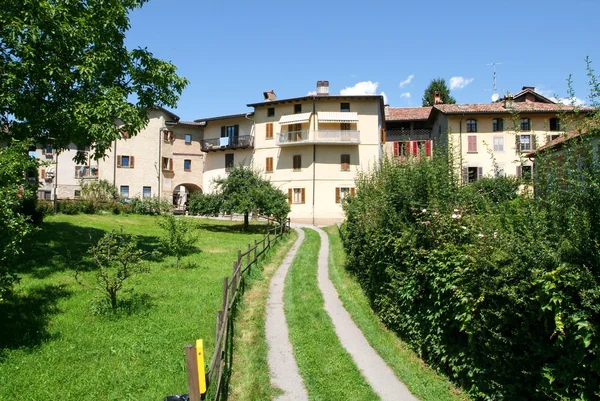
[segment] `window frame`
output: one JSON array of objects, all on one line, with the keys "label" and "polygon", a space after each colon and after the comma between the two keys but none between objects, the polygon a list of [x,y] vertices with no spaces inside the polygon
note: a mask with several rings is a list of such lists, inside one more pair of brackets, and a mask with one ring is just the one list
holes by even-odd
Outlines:
[{"label": "window frame", "polygon": [[268,123],[267,122],[266,127],[265,139],[273,139],[274,137],[274,124],[272,123]]},{"label": "window frame", "polygon": [[162,171],[173,171],[173,158],[163,157],[162,158],[162,163],[161,168],[162,166]]},{"label": "window frame", "polygon": [[[143,186],[142,189],[142,197],[143,199],[147,199],[152,198],[152,193],[151,186]],[[149,192],[147,197],[146,195],[146,188]]]},{"label": "window frame", "polygon": [[[120,197],[125,198],[123,199],[128,199],[130,194],[129,187],[129,185],[120,185],[119,189],[119,193]],[[124,189],[126,189],[127,195],[128,196],[125,196],[123,195]]]},{"label": "window frame", "polygon": [[520,131],[524,131],[528,132],[531,131],[531,119],[526,117],[522,117],[524,118],[520,118],[520,122],[519,127],[520,127]]},{"label": "window frame", "polygon": [[227,173],[231,172],[230,171],[232,167],[233,169],[235,161],[233,152],[228,154],[225,154],[225,172]]},{"label": "window frame", "polygon": [[274,167],[274,158],[272,157],[266,157],[265,166],[265,173],[273,173]]},{"label": "window frame", "polygon": [[274,117],[275,115],[275,107],[268,107],[267,110],[267,117]]},{"label": "window frame", "polygon": [[304,187],[297,187],[293,188],[288,188],[288,203],[291,204],[305,204],[306,202],[306,192]]},{"label": "window frame", "polygon": [[300,103],[296,103],[298,104],[294,104],[294,113],[292,114],[298,114],[302,113],[302,104]]},{"label": "window frame", "polygon": [[561,128],[561,123],[560,118],[556,117],[554,117],[549,119],[549,131],[553,132],[562,131]]},{"label": "window frame", "polygon": [[492,132],[503,132],[504,130],[504,119],[502,118],[495,118],[493,119],[492,120]]},{"label": "window frame", "polygon": [[79,199],[81,196],[81,191],[80,189],[76,189],[75,191],[74,189],[74,195],[73,193],[74,199]]},{"label": "window frame", "polygon": [[476,132],[474,133],[478,132],[478,124],[477,119],[467,119],[466,122],[466,131],[467,133]]},{"label": "window frame", "polygon": [[[478,153],[478,146],[477,135],[468,135],[467,138],[467,153]],[[474,138],[474,148],[471,147],[471,138]]]},{"label": "window frame", "polygon": [[[519,142],[518,140],[519,146],[519,152],[528,152],[533,150],[533,135],[531,134],[519,134]],[[522,139],[526,137],[530,138],[529,139],[529,143],[528,141],[529,147],[524,149],[523,145],[524,143]]]},{"label": "window frame", "polygon": [[[350,112],[350,102],[341,102],[340,105],[340,112]],[[347,107],[343,107],[346,106],[347,104]]]},{"label": "window frame", "polygon": [[192,143],[192,135],[190,134],[185,134],[184,136],[184,140],[186,145],[191,145]]},{"label": "window frame", "polygon": [[[341,154],[340,161],[341,167],[340,165],[341,171],[350,171],[350,169],[351,159],[350,154]],[[344,160],[346,159],[347,161]]]},{"label": "window frame", "polygon": [[[192,170],[191,171],[192,160],[190,159],[184,159],[183,168],[185,172],[191,172]],[[188,164],[187,169],[186,167],[186,163]]]},{"label": "window frame", "polygon": [[[492,145],[494,153],[495,152],[504,152],[504,137],[502,136],[493,136],[493,141]],[[496,141],[499,140],[501,141],[501,149],[497,149],[497,146]]]},{"label": "window frame", "polygon": [[[123,155],[121,156],[121,160],[120,167],[123,168],[131,168],[130,165],[130,160],[131,160],[129,155]],[[126,163],[123,162],[126,160]]]},{"label": "window frame", "polygon": [[300,154],[296,154],[298,155],[293,155],[293,159],[292,168],[294,172],[298,172],[302,170],[302,155]]}]

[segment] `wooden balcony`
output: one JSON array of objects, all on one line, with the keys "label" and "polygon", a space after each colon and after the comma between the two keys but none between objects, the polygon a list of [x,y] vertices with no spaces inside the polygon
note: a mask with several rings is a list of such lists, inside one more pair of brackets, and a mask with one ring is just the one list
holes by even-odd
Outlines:
[{"label": "wooden balcony", "polygon": [[243,136],[231,137],[226,137],[210,139],[200,140],[202,151],[206,152],[217,151],[221,150],[222,151],[236,149],[244,149],[253,147],[253,137],[250,135],[241,135]]}]

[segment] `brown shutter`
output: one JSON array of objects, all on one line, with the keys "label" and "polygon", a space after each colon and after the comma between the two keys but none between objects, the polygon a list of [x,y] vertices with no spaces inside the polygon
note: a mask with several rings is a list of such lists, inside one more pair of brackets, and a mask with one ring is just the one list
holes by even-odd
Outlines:
[{"label": "brown shutter", "polygon": [[302,188],[301,191],[301,203],[304,204],[305,204],[305,188]]},{"label": "brown shutter", "polygon": [[399,156],[399,141],[398,143],[397,141],[393,143],[394,148],[393,155],[395,156]]},{"label": "brown shutter", "polygon": [[478,167],[478,179],[481,179],[483,176],[483,169],[482,167]]},{"label": "brown shutter", "polygon": [[169,141],[172,142],[174,141],[174,135],[173,131],[169,131]]},{"label": "brown shutter", "polygon": [[520,135],[516,134],[518,135],[515,135],[515,149],[518,153],[520,150]]},{"label": "brown shutter", "polygon": [[530,140],[531,146],[531,150],[535,150],[536,148],[536,135],[532,133],[530,137],[531,138]]},{"label": "brown shutter", "polygon": [[335,203],[340,203],[340,189],[341,188],[337,187],[335,189]]},{"label": "brown shutter", "polygon": [[288,203],[290,204],[292,203],[293,189],[289,188],[288,191]]},{"label": "brown shutter", "polygon": [[122,156],[118,155],[120,156],[117,156],[117,167],[121,167]]},{"label": "brown shutter", "polygon": [[521,178],[522,176],[522,166],[517,166],[516,168],[516,172],[517,178]]},{"label": "brown shutter", "polygon": [[468,167],[464,167],[463,170],[463,183],[465,183],[465,184],[469,182],[469,171]]},{"label": "brown shutter", "polygon": [[266,126],[266,138],[273,138],[273,123],[268,123]]},{"label": "brown shutter", "polygon": [[169,170],[172,171],[173,171],[173,159],[171,159],[173,158],[169,159]]},{"label": "brown shutter", "polygon": [[135,160],[134,156],[130,156],[130,163],[129,167],[132,168],[134,168],[135,164]]},{"label": "brown shutter", "polygon": [[45,179],[46,177],[46,169],[41,169],[41,179]]},{"label": "brown shutter", "polygon": [[351,188],[350,191],[350,195],[353,196],[354,196],[356,191],[355,192],[355,188]]}]

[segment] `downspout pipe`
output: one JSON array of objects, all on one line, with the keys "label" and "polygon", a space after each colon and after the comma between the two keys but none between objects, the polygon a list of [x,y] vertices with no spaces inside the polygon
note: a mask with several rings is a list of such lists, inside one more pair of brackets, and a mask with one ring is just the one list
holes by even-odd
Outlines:
[{"label": "downspout pipe", "polygon": [[158,186],[157,191],[157,195],[159,202],[161,199],[161,194],[162,190],[161,183],[162,159],[162,140],[161,135],[163,131],[164,130],[169,128],[165,125],[164,125],[159,128],[158,143],[158,156],[157,179]]}]

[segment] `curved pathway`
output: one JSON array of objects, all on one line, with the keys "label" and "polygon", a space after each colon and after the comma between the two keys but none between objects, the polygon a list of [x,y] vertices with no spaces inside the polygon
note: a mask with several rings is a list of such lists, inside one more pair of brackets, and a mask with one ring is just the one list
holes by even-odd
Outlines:
[{"label": "curved pathway", "polygon": [[299,372],[293,353],[292,345],[289,340],[289,335],[287,323],[284,312],[283,301],[284,286],[285,278],[297,252],[304,239],[304,231],[297,228],[298,238],[273,276],[271,280],[267,302],[266,335],[268,346],[268,362],[272,385],[282,390],[285,393],[275,398],[275,400],[286,401],[308,401],[308,395]]},{"label": "curved pathway", "polygon": [[382,401],[417,401],[418,399],[412,395],[403,383],[398,380],[394,373],[385,362],[371,346],[344,307],[333,284],[329,278],[328,262],[329,258],[329,242],[327,234],[321,229],[314,227],[309,227],[320,234],[321,242],[318,261],[318,283],[324,299],[324,307],[330,316],[337,335],[344,348],[349,352],[362,374],[373,389],[380,396]]}]

